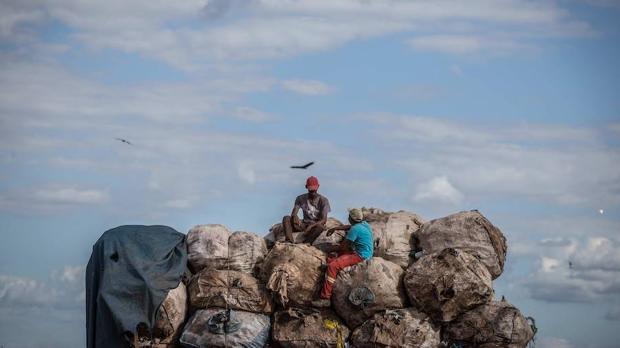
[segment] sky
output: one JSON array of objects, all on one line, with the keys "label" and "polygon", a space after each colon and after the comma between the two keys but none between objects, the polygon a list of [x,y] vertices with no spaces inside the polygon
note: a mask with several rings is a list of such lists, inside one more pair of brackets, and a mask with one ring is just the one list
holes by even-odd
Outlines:
[{"label": "sky", "polygon": [[[0,345],[6,347],[84,347],[85,338],[83,273],[94,243],[104,231],[123,224],[168,225],[183,233],[196,224],[215,223],[263,235],[290,210],[295,196],[303,192],[306,176],[316,175],[321,183],[320,192],[330,199],[332,215],[344,221],[347,208],[363,206],[412,211],[429,220],[466,210],[478,209],[507,236],[508,256],[504,274],[494,281],[495,291],[537,322],[536,348],[616,348],[620,319],[620,2],[615,0],[472,0],[468,1],[342,0],[81,1],[77,0],[0,0]],[[291,171],[290,165],[316,161],[308,171]],[[128,139],[132,146],[114,139]]]}]

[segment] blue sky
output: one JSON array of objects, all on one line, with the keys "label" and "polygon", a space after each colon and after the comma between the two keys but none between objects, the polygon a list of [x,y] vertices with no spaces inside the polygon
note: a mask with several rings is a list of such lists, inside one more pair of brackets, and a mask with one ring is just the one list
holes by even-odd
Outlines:
[{"label": "blue sky", "polygon": [[[342,219],[348,207],[369,206],[417,212],[428,220],[463,210],[478,209],[508,236],[509,254],[505,272],[495,283],[496,291],[538,322],[537,348],[616,347],[615,331],[620,320],[620,76],[620,3],[614,0],[554,1],[401,1],[253,0],[160,2],[151,0],[91,2],[74,1],[0,1],[0,343],[7,347],[82,347],[84,342],[83,271],[93,243],[107,229],[124,224],[164,224],[184,232],[195,224],[215,223],[263,234],[289,210],[307,175],[319,176],[322,193],[330,198],[334,216]],[[313,160],[317,163],[308,172],[292,172],[287,166]],[[133,147],[116,141],[116,136],[131,140]]]}]

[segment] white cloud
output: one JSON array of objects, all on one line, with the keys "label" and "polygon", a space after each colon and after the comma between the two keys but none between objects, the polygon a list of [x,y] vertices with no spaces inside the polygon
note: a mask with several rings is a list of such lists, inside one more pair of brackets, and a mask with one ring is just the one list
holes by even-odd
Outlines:
[{"label": "white cloud", "polygon": [[[383,143],[384,151],[390,151],[390,160],[395,161],[407,171],[414,183],[450,173],[459,173],[450,177],[450,182],[466,197],[516,197],[565,205],[593,207],[597,209],[601,206],[614,206],[620,203],[620,179],[615,173],[620,172],[620,152],[604,143],[601,137],[601,130],[564,127],[554,128],[550,125],[538,124],[503,126],[479,125],[428,117],[392,115],[386,113],[356,116],[372,125],[370,132]],[[584,171],[583,168],[597,168],[597,171]]]},{"label": "white cloud", "polygon": [[429,181],[418,186],[416,190],[416,193],[413,198],[415,202],[426,201],[434,201],[443,202],[451,204],[459,204],[463,199],[463,194],[451,184],[446,176],[434,177]]},{"label": "white cloud", "polygon": [[620,301],[620,279],[620,242],[602,237],[589,237],[582,242],[568,247],[545,243],[552,248],[558,248],[565,253],[556,254],[556,258],[545,256],[540,257],[537,270],[525,280],[525,284],[529,289],[533,298],[546,301],[559,302]]},{"label": "white cloud", "polygon": [[251,185],[255,184],[256,180],[256,174],[253,168],[253,164],[251,162],[247,161],[243,161],[238,164],[237,171],[240,179],[244,182]]},{"label": "white cloud", "polygon": [[98,190],[69,188],[58,188],[54,189],[41,189],[33,192],[33,198],[38,201],[45,203],[72,204],[96,204],[105,202],[108,198],[108,196],[106,192]]},{"label": "white cloud", "polygon": [[482,51],[489,51],[497,53],[510,53],[516,51],[522,51],[528,48],[527,44],[503,38],[491,38],[482,36],[466,35],[428,35],[414,38],[408,41],[409,45],[419,50],[428,51],[435,51],[443,53],[456,54],[465,54],[476,53]]},{"label": "white cloud", "polygon": [[269,113],[264,112],[253,108],[247,107],[238,107],[233,111],[232,115],[237,118],[242,120],[259,123],[268,121],[273,119],[275,117]]},{"label": "white cloud", "polygon": [[[593,31],[588,24],[571,17],[568,11],[551,2],[533,2],[522,0],[495,2],[476,0],[465,3],[451,0],[429,2],[385,0],[371,2],[352,0],[333,1],[323,0],[288,1],[261,0],[245,1],[203,1],[195,0],[176,3],[142,0],[133,1],[129,4],[119,0],[85,3],[72,0],[61,0],[51,2],[27,1],[5,1],[0,16],[0,30],[5,38],[12,38],[16,33],[29,32],[23,28],[45,20],[58,22],[71,28],[71,40],[93,49],[110,48],[158,59],[183,70],[212,69],[214,61],[218,66],[228,65],[230,61],[277,58],[328,49],[354,41],[400,32],[420,35],[413,39],[414,46],[460,53],[484,47],[495,50],[541,44],[538,39],[591,35]],[[489,31],[489,25],[502,34],[501,38],[488,38],[481,34]]]},{"label": "white cloud", "polygon": [[292,92],[304,95],[315,96],[329,94],[333,89],[325,83],[319,81],[313,80],[285,80],[280,83],[284,89]]},{"label": "white cloud", "polygon": [[77,308],[83,306],[84,300],[84,278],[85,266],[67,266],[60,270],[53,271],[48,281],[43,281],[30,278],[5,275],[0,275],[0,308],[26,308],[30,307]]},{"label": "white cloud", "polygon": [[167,208],[184,209],[190,208],[192,207],[195,200],[193,199],[173,199],[175,200],[171,200],[164,202],[163,206]]}]

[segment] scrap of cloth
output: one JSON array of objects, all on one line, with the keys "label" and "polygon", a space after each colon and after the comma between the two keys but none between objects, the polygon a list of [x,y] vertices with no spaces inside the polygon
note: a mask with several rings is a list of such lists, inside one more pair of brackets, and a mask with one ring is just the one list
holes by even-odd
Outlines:
[{"label": "scrap of cloth", "polygon": [[156,312],[170,290],[178,286],[187,268],[187,254],[185,235],[167,226],[154,226],[128,225],[114,228],[105,232],[94,245],[92,253],[86,269],[86,318],[87,348],[131,347],[129,341],[122,336],[127,332],[136,333],[137,326],[147,324],[151,329],[155,321]]}]

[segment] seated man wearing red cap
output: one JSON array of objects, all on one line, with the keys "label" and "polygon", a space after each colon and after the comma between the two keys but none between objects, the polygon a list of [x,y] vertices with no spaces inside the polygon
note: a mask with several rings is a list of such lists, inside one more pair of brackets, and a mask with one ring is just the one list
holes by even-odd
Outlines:
[{"label": "seated man wearing red cap", "polygon": [[[284,216],[282,222],[282,229],[288,242],[294,242],[293,232],[304,232],[304,242],[312,244],[324,229],[327,220],[327,216],[330,211],[330,207],[328,199],[318,193],[319,183],[317,177],[311,176],[306,181],[306,188],[309,192],[298,196],[295,200],[293,209],[290,216]],[[303,220],[299,220],[298,213],[301,208],[303,215]]]}]

